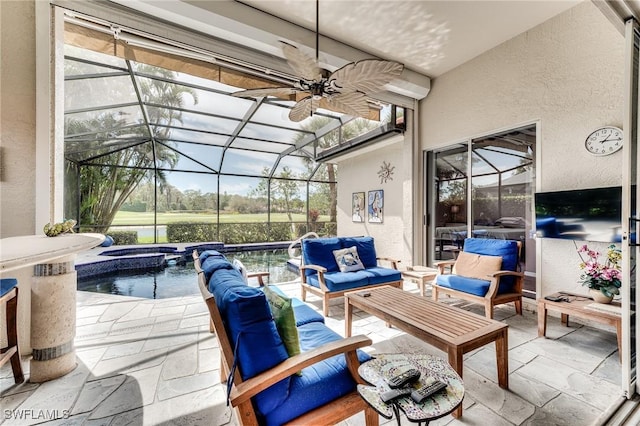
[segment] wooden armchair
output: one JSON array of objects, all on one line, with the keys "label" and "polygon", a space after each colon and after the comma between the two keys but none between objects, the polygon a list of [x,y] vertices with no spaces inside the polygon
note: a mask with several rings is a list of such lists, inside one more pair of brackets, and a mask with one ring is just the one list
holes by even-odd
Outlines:
[{"label": "wooden armchair", "polygon": [[524,274],[517,271],[521,248],[521,241],[474,238],[466,238],[463,250],[455,260],[436,262],[438,273],[432,287],[432,300],[437,301],[441,293],[454,297],[479,303],[484,305],[486,318],[493,318],[494,306],[506,303],[514,302],[516,313],[522,315],[522,293]]},{"label": "wooden armchair", "polygon": [[[213,326],[219,342],[221,357],[221,382],[227,381],[228,374],[233,370],[233,379],[229,396],[229,402],[236,410],[240,425],[259,425],[259,417],[251,398],[273,385],[318,362],[340,354],[345,354],[347,367],[355,383],[364,383],[357,373],[359,362],[356,349],[371,345],[372,341],[364,336],[356,336],[331,342],[311,350],[290,357],[271,368],[243,381],[239,365],[234,369],[234,350],[215,299],[208,289],[204,272],[200,263],[198,253],[194,251],[193,256],[200,290],[208,308]],[[325,425],[338,423],[364,410],[366,426],[379,426],[379,415],[360,396],[354,388],[352,392],[297,417],[286,424]]]}]

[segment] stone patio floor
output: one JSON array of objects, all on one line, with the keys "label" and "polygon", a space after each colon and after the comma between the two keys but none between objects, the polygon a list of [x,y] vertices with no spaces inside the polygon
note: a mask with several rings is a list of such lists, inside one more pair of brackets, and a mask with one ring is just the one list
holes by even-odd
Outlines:
[{"label": "stone patio floor", "polygon": [[[75,339],[78,367],[64,377],[40,384],[26,382],[15,386],[8,363],[0,369],[0,424],[9,425],[45,424],[52,425],[236,425],[235,416],[225,402],[225,387],[220,382],[218,342],[208,329],[208,313],[200,295],[168,299],[152,300],[85,292],[77,292],[77,335]],[[465,355],[463,376],[466,390],[463,415],[459,420],[449,416],[433,421],[430,425],[588,425],[598,423],[602,415],[621,398],[620,369],[615,332],[573,322],[565,328],[556,317],[549,318],[547,338],[537,338],[537,317],[527,310],[522,317],[515,314],[513,306],[503,305],[496,309],[496,319],[509,323],[509,350],[510,390],[498,388],[495,361],[495,345],[491,344]],[[381,320],[357,310],[354,319],[354,334],[365,334],[375,342],[368,350],[372,353],[417,352],[432,354],[446,358],[446,354],[396,329],[386,327]],[[333,300],[326,323],[341,335],[344,331],[344,308],[341,300]],[[449,298],[445,302],[482,314],[482,307]],[[286,293],[299,298],[298,283],[278,284]],[[344,421],[343,425],[363,425],[364,419],[361,414]],[[310,295],[307,301],[321,313],[321,300]],[[416,284],[406,282],[405,290],[417,293]],[[380,425],[395,425],[397,421],[381,418]],[[28,379],[29,359],[25,357],[22,363]],[[403,417],[402,424],[411,424]]]}]

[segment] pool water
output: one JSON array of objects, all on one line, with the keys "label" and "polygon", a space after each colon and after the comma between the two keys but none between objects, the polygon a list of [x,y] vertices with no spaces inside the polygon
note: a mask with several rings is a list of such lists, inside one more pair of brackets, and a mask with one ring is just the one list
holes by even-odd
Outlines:
[{"label": "pool water", "polygon": [[[192,262],[182,265],[174,265],[159,269],[135,271],[123,271],[118,273],[82,278],[78,280],[77,290],[154,299],[159,299],[200,294],[197,283],[197,276]],[[256,271],[270,271],[267,283],[278,283],[292,281],[299,277],[285,266],[288,259],[287,250],[252,251],[224,254],[231,262],[235,257],[242,261],[249,272]]]}]

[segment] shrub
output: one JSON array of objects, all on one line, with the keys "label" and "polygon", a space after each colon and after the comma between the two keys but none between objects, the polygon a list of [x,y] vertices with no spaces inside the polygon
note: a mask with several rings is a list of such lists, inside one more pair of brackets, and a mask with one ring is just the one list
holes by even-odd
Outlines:
[{"label": "shrub", "polygon": [[136,231],[113,231],[108,233],[113,239],[115,245],[133,245],[138,243],[138,236]]},{"label": "shrub", "polygon": [[176,222],[167,224],[167,239],[169,243],[202,242],[217,241],[217,225],[213,223]]}]

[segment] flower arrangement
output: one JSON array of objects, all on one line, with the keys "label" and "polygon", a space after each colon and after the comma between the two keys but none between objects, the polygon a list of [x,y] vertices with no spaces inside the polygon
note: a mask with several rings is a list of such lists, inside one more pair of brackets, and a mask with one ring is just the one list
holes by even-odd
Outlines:
[{"label": "flower arrangement", "polygon": [[[580,282],[590,289],[600,290],[604,296],[611,297],[618,294],[621,286],[621,273],[619,263],[621,259],[621,251],[613,244],[607,247],[606,259],[601,263],[600,259],[601,253],[595,250],[590,250],[586,244],[577,250],[582,261],[579,265],[583,272],[580,277]],[[583,254],[586,254],[587,260],[584,259]]]}]

